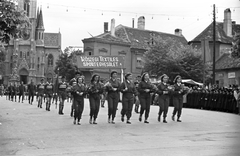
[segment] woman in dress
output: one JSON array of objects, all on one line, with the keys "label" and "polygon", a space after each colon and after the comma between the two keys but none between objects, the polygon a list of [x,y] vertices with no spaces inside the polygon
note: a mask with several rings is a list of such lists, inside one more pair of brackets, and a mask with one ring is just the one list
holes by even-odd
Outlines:
[{"label": "woman in dress", "polygon": [[132,115],[132,111],[134,102],[135,95],[137,100],[138,100],[136,87],[132,81],[132,75],[131,73],[127,73],[125,76],[125,80],[122,83],[120,89],[123,94],[122,95],[122,102],[121,121],[124,122],[124,118],[125,114],[127,116],[127,120],[126,122],[127,124],[131,124],[130,119]]},{"label": "woman in dress", "polygon": [[114,120],[115,118],[118,105],[119,99],[120,83],[118,79],[117,81],[117,73],[116,71],[112,71],[110,75],[111,76],[109,81],[105,84],[107,95],[108,93],[107,97],[108,105],[108,123],[110,123],[115,124]]},{"label": "woman in dress", "polygon": [[86,92],[86,89],[84,84],[83,83],[83,79],[84,78],[81,77],[77,78],[77,85],[73,86],[73,95],[74,99],[73,97],[74,103],[73,101],[74,105],[74,122],[72,123],[76,124],[76,120],[77,120],[77,124],[80,125],[80,120],[82,116],[82,113],[84,109],[84,96]]},{"label": "woman in dress", "polygon": [[140,104],[141,108],[140,109],[140,113],[139,120],[141,123],[142,119],[142,115],[143,115],[145,111],[145,118],[144,123],[149,123],[148,119],[150,110],[150,95],[151,97],[150,93],[153,92],[154,92],[154,87],[152,83],[150,82],[149,75],[148,73],[143,73],[141,78],[141,82],[139,83],[138,88]]},{"label": "woman in dress", "polygon": [[95,75],[92,76],[91,82],[88,89],[89,98],[90,106],[90,118],[89,123],[92,124],[97,124],[96,120],[98,115],[100,105],[101,95],[103,92],[103,86],[100,82],[100,76],[95,74]]}]

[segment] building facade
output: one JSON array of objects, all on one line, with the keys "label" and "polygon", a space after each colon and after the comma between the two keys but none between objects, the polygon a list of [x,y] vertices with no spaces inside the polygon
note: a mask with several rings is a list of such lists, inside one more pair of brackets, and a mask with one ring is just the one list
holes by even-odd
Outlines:
[{"label": "building facade", "polygon": [[[231,11],[229,8],[224,10],[224,18],[223,22],[216,22],[216,26],[215,28],[216,34],[215,39],[216,37],[215,48],[215,62],[216,64],[215,69],[216,67],[215,76],[215,83],[219,85],[221,87],[226,87],[230,85],[236,84],[240,85],[240,74],[239,70],[240,68],[239,63],[240,65],[240,60],[238,59],[231,58],[231,53],[230,55],[233,39],[234,36],[240,33],[240,25],[235,22],[236,21],[232,21],[231,16]],[[204,58],[205,62],[213,62],[213,23],[212,23],[196,37],[191,41],[189,42],[193,47],[194,48],[198,49],[202,49]],[[203,41],[207,41],[206,47],[204,48]],[[205,53],[204,50],[205,48]]]},{"label": "building facade", "polygon": [[10,82],[18,82],[22,81],[25,85],[32,79],[36,83],[40,82],[41,78],[53,78],[54,80],[56,74],[54,73],[55,63],[57,59],[61,52],[61,36],[60,32],[56,33],[46,33],[44,28],[43,15],[42,9],[37,9],[37,0],[18,0],[18,10],[25,10],[26,14],[29,18],[31,24],[27,27],[23,28],[23,38],[19,39],[12,39],[6,47],[7,51],[7,54],[5,62],[5,71],[6,72],[2,73],[3,77],[3,83],[7,84]]},{"label": "building facade", "polygon": [[82,40],[84,45],[84,54],[82,55],[89,56],[122,56],[124,59],[123,67],[122,69],[81,69],[87,80],[90,78],[92,74],[99,74],[103,78],[109,78],[111,70],[115,70],[119,72],[117,73],[121,73],[121,70],[123,69],[124,73],[131,72],[134,77],[141,75],[144,67],[144,53],[149,50],[150,46],[154,43],[154,37],[160,37],[163,39],[172,38],[186,45],[187,45],[187,41],[183,35],[181,29],[176,29],[174,34],[169,34],[145,29],[145,18],[142,16],[138,18],[138,24],[137,28],[134,28],[134,24],[130,27],[119,25],[115,28],[115,21],[116,20],[112,19],[111,24],[111,29],[112,30],[108,31],[108,24],[104,23],[104,33],[94,37],[88,38]]}]

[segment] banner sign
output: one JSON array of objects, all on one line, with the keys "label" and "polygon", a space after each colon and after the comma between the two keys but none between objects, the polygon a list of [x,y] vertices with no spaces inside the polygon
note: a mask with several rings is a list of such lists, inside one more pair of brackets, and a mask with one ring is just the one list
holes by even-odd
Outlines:
[{"label": "banner sign", "polygon": [[77,64],[79,68],[123,68],[123,65],[124,61],[123,56],[77,56]]}]

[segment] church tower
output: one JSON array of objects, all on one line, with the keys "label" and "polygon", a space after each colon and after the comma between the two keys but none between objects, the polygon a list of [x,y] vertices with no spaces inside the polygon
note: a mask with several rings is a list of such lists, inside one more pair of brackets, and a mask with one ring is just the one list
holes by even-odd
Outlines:
[{"label": "church tower", "polygon": [[45,31],[43,21],[42,8],[40,8],[40,12],[39,10],[37,14],[36,27],[36,34],[35,39],[37,43],[37,45],[44,45],[44,29]]}]

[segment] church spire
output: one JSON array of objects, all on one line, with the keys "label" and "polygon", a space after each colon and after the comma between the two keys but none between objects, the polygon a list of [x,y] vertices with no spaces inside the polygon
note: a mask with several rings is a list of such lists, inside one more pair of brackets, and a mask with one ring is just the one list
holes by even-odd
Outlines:
[{"label": "church spire", "polygon": [[42,12],[42,8],[40,8],[40,10],[38,14],[37,21],[37,29],[41,29],[44,30],[43,17]]}]

